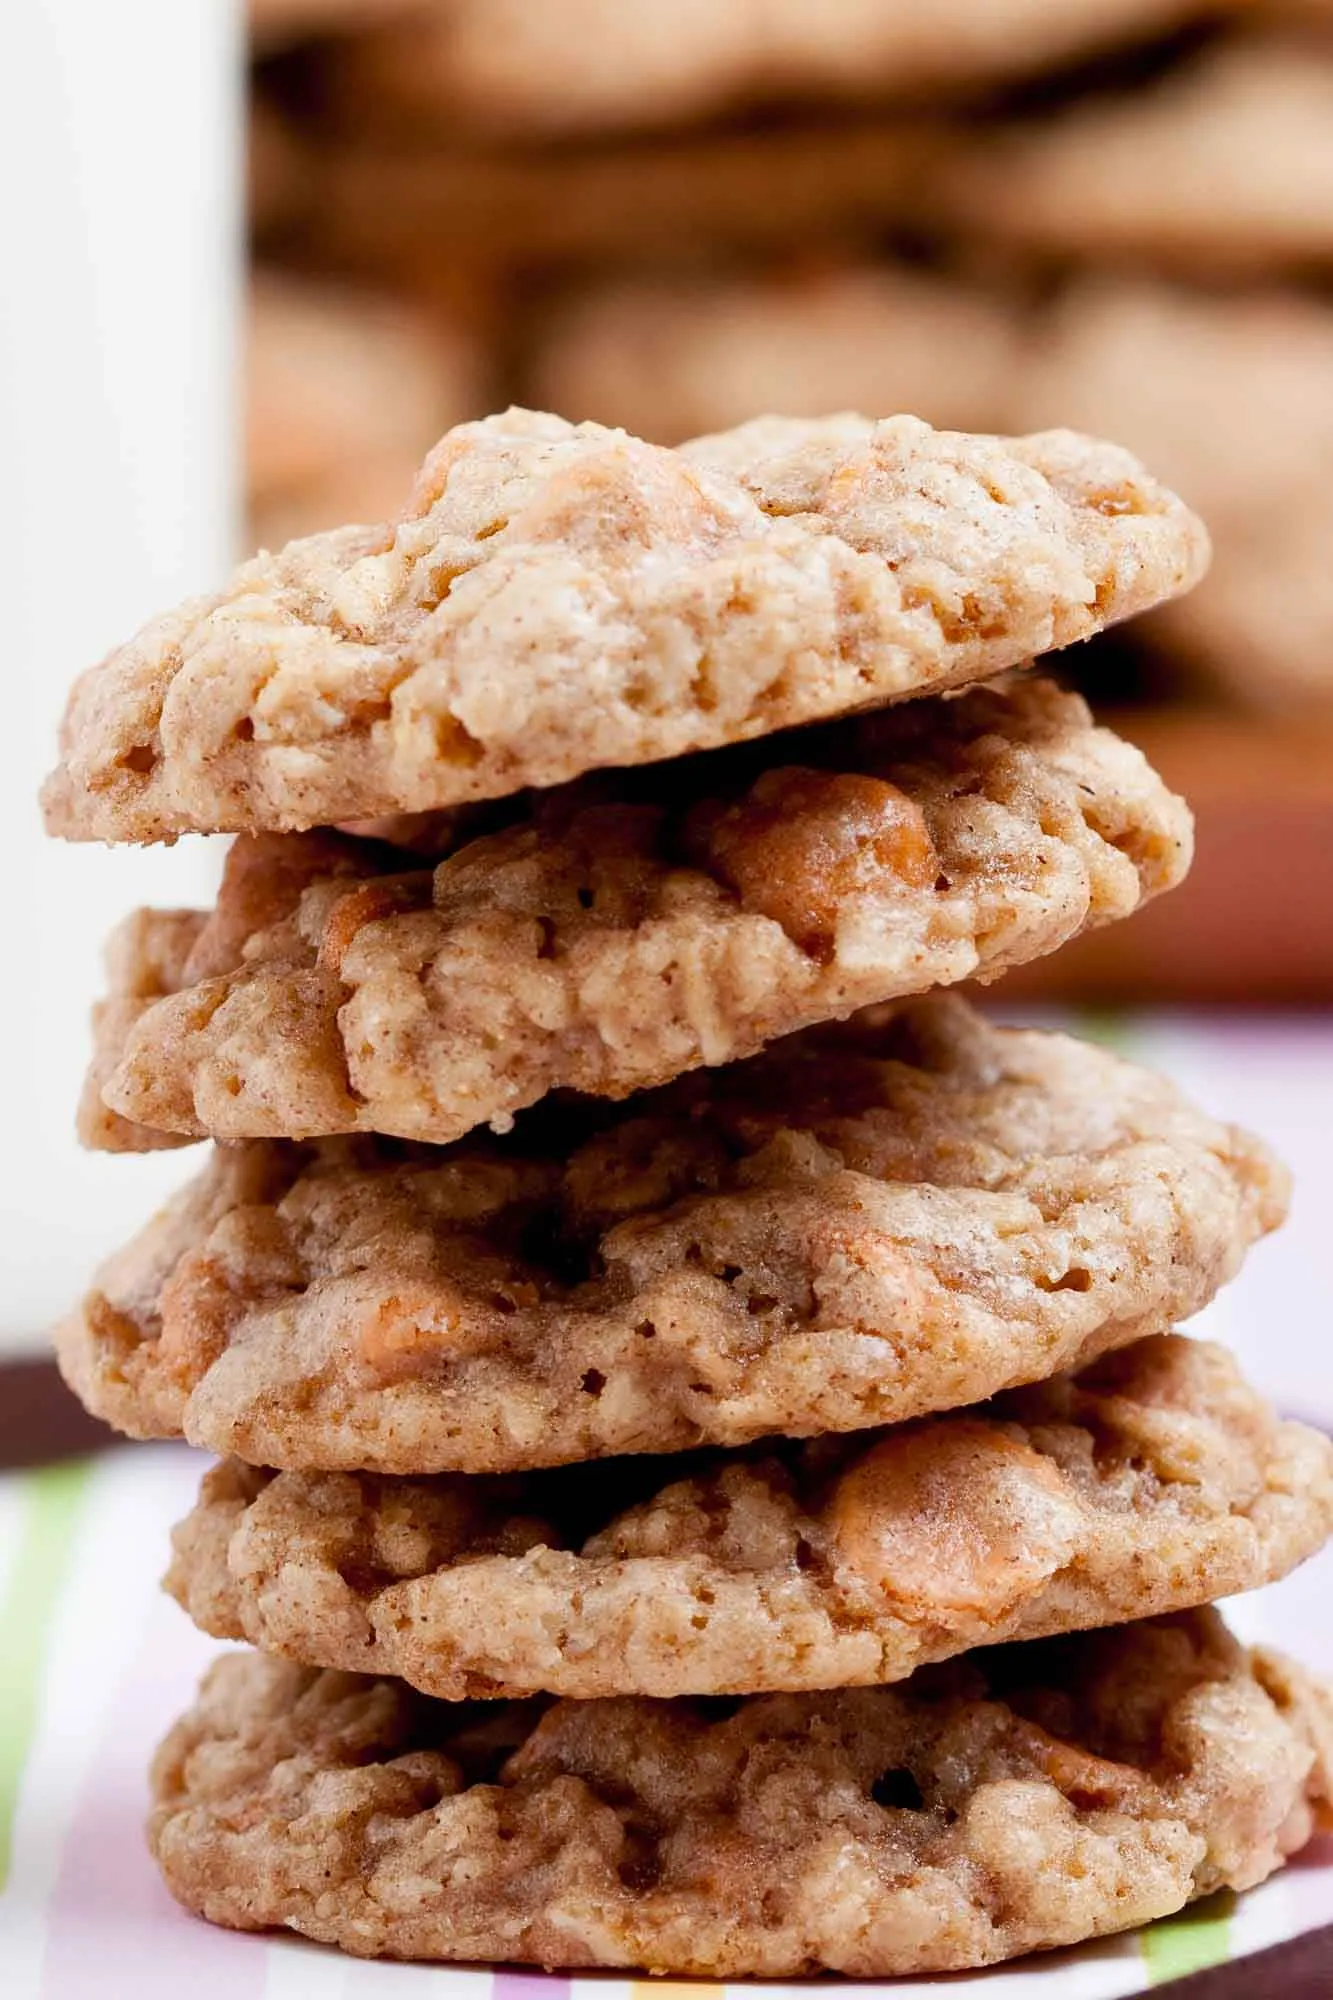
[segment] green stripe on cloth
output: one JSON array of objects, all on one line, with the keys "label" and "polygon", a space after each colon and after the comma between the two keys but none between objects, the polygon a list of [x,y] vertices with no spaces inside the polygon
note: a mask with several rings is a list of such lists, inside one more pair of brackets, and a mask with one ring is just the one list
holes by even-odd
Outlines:
[{"label": "green stripe on cloth", "polygon": [[1231,1954],[1231,1918],[1236,1899],[1233,1892],[1224,1890],[1143,1929],[1138,1936],[1139,1947],[1151,1984],[1158,1985],[1226,1962]]},{"label": "green stripe on cloth", "polygon": [[22,1513],[14,1557],[0,1602],[0,1630],[5,1637],[0,1653],[0,1888],[9,1876],[15,1811],[20,1785],[37,1721],[51,1630],[89,1482],[91,1462],[79,1462],[40,1469],[21,1477]]},{"label": "green stripe on cloth", "polygon": [[1126,1056],[1134,1054],[1136,1019],[1131,1011],[1101,1007],[1083,1006],[1069,1010],[1068,1030],[1082,1039],[1105,1047],[1112,1053]]}]

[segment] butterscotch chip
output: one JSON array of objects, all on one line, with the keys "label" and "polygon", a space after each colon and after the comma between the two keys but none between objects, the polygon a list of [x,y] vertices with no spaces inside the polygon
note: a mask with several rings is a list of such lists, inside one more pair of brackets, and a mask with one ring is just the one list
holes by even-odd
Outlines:
[{"label": "butterscotch chip", "polygon": [[996,1029],[958,998],[940,996],[785,1042],[748,1064],[701,1072],[618,1111],[584,1102],[531,1116],[503,1141],[476,1136],[441,1153],[371,1140],[230,1146],[114,1261],[58,1337],[65,1374],[89,1407],[131,1434],[177,1435],[262,1466],[403,1473],[512,1471],[594,1457],[861,1429],[967,1404],[1082,1363],[1197,1311],[1285,1210],[1286,1178],[1259,1141],[1201,1115],[1164,1078],[1064,1036]]},{"label": "butterscotch chip", "polygon": [[975,288],[889,267],[851,265],[835,272],[754,279],[624,282],[588,289],[553,320],[538,349],[529,386],[535,397],[572,414],[612,422],[666,442],[737,422],[761,408],[813,414],[840,404],[914,410],[934,423],[985,430],[1005,420],[1021,363],[1022,323],[1013,308]]},{"label": "butterscotch chip", "polygon": [[406,517],[385,526],[331,531],[243,565],[226,590],[161,617],[78,682],[64,717],[61,763],[44,794],[49,830],[69,837],[151,841],[184,831],[290,829],[443,806],[558,783],[596,766],[639,764],[982,678],[1139,611],[1198,580],[1208,557],[1202,525],[1122,451],[1063,431],[1016,441],[933,431],[913,419],[761,420],[673,451],[597,427],[519,411],[449,431],[424,464]]},{"label": "butterscotch chip", "polygon": [[801,0],[773,0],[742,7],[696,1],[668,12],[609,0],[455,0],[452,4],[359,40],[347,53],[348,85],[358,103],[445,123],[465,117],[510,129],[571,132],[616,126],[659,125],[757,101],[911,95],[943,88],[953,92],[1038,70],[1133,39],[1151,36],[1205,11],[1200,0],[1101,0],[1091,7],[1060,0],[944,0],[930,9],[830,0],[813,9]]},{"label": "butterscotch chip", "polygon": [[1153,613],[1139,631],[1181,661],[1195,678],[1259,708],[1299,707],[1333,701],[1333,574],[1327,556],[1333,537],[1333,497],[1327,473],[1333,454],[1333,311],[1323,300],[1281,294],[1206,298],[1165,286],[1101,283],[1077,288],[1034,344],[1023,421],[1057,408],[1077,420],[1102,422],[1158,463],[1208,517],[1219,559],[1196,596]]},{"label": "butterscotch chip", "polygon": [[1276,1579],[1333,1534],[1333,1445],[1318,1432],[1276,1419],[1221,1348],[1158,1335],[1090,1368],[966,1413],[870,1435],[689,1462],[630,1458],[505,1481],[462,1477],[417,1481],[348,1473],[265,1472],[228,1460],[208,1474],[196,1509],[176,1530],[168,1587],[203,1629],[308,1664],[395,1675],[444,1700],[548,1692],[575,1698],[795,1691],[901,1680],[923,1663],[1002,1639],[1032,1638],[1190,1607]]},{"label": "butterscotch chip", "polygon": [[1050,123],[988,133],[972,152],[941,168],[946,204],[954,219],[985,230],[988,239],[1079,262],[1112,258],[1148,262],[1168,270],[1233,275],[1304,268],[1333,260],[1333,50],[1315,41],[1254,38],[1212,46],[1150,87],[1075,106]]},{"label": "butterscotch chip", "polygon": [[1244,1651],[1210,1611],[1100,1633],[978,1653],[893,1688],[750,1698],[729,1713],[686,1701],[611,1700],[476,1708],[432,1701],[397,1682],[303,1668],[249,1653],[225,1656],[157,1754],[149,1837],[172,1894],[205,1918],[237,1929],[285,1927],[362,1955],[635,1967],[711,1977],[787,1977],[826,1969],[865,1977],[961,1969],[1132,1927],[1222,1888],[1259,1883],[1308,1841],[1333,1789],[1333,1693],[1276,1654]]},{"label": "butterscotch chip", "polygon": [[585,782],[527,802],[501,830],[468,838],[465,822],[451,828],[455,849],[438,863],[325,834],[237,843],[219,898],[173,993],[141,1003],[135,941],[151,933],[151,919],[136,917],[112,949],[113,999],[102,1015],[96,1066],[105,1104],[127,1121],[187,1137],[301,1137],[361,1130],[445,1143],[486,1120],[498,1125],[557,1087],[619,1098],[688,1070],[749,1055],[770,1038],[865,1005],[1033,959],[1086,928],[1125,915],[1185,874],[1193,840],[1188,812],[1129,745],[1093,726],[1083,701],[1038,678],[1022,678],[945,701],[915,703],[748,751]]}]

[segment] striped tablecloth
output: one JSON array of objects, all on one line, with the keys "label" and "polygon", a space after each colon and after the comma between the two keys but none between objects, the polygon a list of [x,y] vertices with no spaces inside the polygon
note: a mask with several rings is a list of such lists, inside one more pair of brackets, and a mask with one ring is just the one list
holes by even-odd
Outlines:
[{"label": "striped tablecloth", "polygon": [[[456,1992],[470,2000],[593,2000],[674,1998],[671,1984],[360,1963],[297,1942],[224,1934],[183,1915],[162,1889],[140,1839],[149,1755],[216,1650],[157,1589],[168,1526],[191,1502],[202,1462],[182,1448],[155,1446],[117,1452],[91,1462],[0,1477],[0,1993],[4,2000],[245,2000],[398,2000]],[[1201,1102],[1266,1132],[1298,1172],[1298,1194],[1290,1229],[1255,1254],[1242,1278],[1195,1325],[1235,1345],[1249,1373],[1288,1411],[1333,1424],[1333,1366],[1329,1359],[1333,1209],[1333,1024],[1157,1021],[1127,1029],[1084,1022],[1172,1072]],[[1324,1841],[1270,1883],[1238,1901],[1216,1901],[1138,1935],[950,1983],[1013,1999],[1058,1993],[1060,2000],[1109,2000],[1333,1920],[1333,1841]],[[1333,1673],[1333,1552],[1282,1584],[1238,1602],[1231,1617],[1244,1636],[1274,1641]],[[894,1985],[895,1996],[939,1989],[927,1982]]]}]

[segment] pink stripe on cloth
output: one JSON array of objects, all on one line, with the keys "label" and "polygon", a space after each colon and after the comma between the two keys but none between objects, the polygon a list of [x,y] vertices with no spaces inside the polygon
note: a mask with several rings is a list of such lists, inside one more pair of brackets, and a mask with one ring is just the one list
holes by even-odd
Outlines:
[{"label": "pink stripe on cloth", "polygon": [[147,1770],[154,1750],[176,1713],[190,1701],[201,1663],[210,1653],[176,1606],[160,1598],[148,1616],[143,1644],[116,1689],[74,1808],[49,1909],[40,1994],[43,2000],[108,2000],[109,1995],[132,1993],[142,2000],[262,2000],[267,1948],[261,1938],[221,1930],[188,1916],[168,1895],[146,1846],[143,1831],[147,1808]]},{"label": "pink stripe on cloth", "polygon": [[492,1989],[492,2000],[566,2000],[571,1984],[570,1978],[552,1974],[499,1971],[494,1974]]}]

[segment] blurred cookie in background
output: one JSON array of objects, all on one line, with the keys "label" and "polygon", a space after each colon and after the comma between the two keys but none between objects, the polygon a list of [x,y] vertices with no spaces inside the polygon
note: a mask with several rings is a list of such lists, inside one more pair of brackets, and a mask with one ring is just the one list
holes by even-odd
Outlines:
[{"label": "blurred cookie in background", "polygon": [[928,9],[886,0],[753,0],[742,6],[719,0],[679,0],[670,8],[628,5],[621,0],[469,0],[438,3],[346,45],[344,81],[380,109],[434,121],[459,117],[506,129],[562,133],[662,125],[764,104],[964,91],[1056,67],[1128,41],[1143,40],[1215,11],[1205,0],[939,0]]},{"label": "blurred cookie in background", "polygon": [[1176,701],[1116,712],[1116,724],[1173,786],[1188,794],[1197,828],[1196,863],[1179,891],[1108,933],[1086,933],[1060,952],[1006,975],[1002,990],[1003,1006],[1039,1001],[1103,1005],[1144,1003],[1326,1006],[1333,995],[1333,839],[1333,710],[1267,714],[1231,713]]},{"label": "blurred cookie in background", "polygon": [[273,98],[257,90],[251,95],[246,134],[246,193],[248,220],[252,240],[263,246],[299,226],[310,206],[316,183],[308,147],[300,130]]},{"label": "blurred cookie in background", "polygon": [[1059,263],[1135,262],[1169,269],[1241,275],[1333,265],[1333,42],[1303,37],[1275,39],[1242,36],[1207,46],[1148,85],[1075,101],[1053,118],[981,131],[941,177],[941,211],[953,227]]},{"label": "blurred cookie in background", "polygon": [[423,12],[423,0],[248,0],[248,24],[252,42],[261,53],[316,35],[357,31],[375,23]]},{"label": "blurred cookie in background", "polygon": [[1177,660],[1190,679],[1252,707],[1277,709],[1312,703],[1333,704],[1333,303],[1292,293],[1213,295],[1102,280],[1074,291],[1034,339],[1020,419],[1024,427],[1060,422],[1113,434],[1156,465],[1208,522],[1214,541],[1213,569],[1189,602],[1164,608],[1144,621],[1142,635]]},{"label": "blurred cookie in background", "polygon": [[484,360],[470,333],[417,310],[407,301],[261,269],[252,282],[246,377],[246,451],[251,539],[268,548],[347,519],[387,519],[402,507],[425,451],[444,430],[486,406],[487,388]]},{"label": "blurred cookie in background", "polygon": [[611,283],[572,298],[556,314],[534,357],[525,397],[577,419],[592,417],[668,443],[729,426],[757,412],[776,410],[811,416],[842,408],[914,412],[939,427],[998,430],[1012,399],[1022,331],[1017,311],[999,298],[944,278],[900,268],[865,265],[815,273],[680,283]]},{"label": "blurred cookie in background", "polygon": [[484,146],[430,138],[328,133],[319,140],[311,210],[312,238],[328,258],[414,284],[456,258],[471,272],[501,268],[509,275],[605,267],[606,260],[638,267],[698,265],[725,253],[801,249],[816,240],[824,251],[873,244],[885,230],[913,220],[939,148],[955,143],[937,121],[859,117],[750,130],[722,130],[636,137],[609,151],[603,143]]}]

